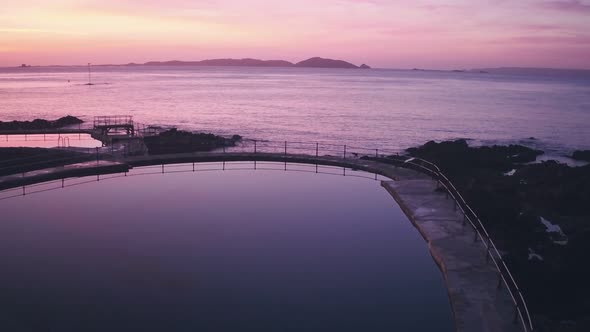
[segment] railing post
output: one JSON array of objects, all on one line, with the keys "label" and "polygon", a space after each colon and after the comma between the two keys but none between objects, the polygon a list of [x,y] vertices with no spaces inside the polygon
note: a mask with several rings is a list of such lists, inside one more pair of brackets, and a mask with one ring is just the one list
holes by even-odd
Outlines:
[{"label": "railing post", "polygon": [[319,143],[316,143],[316,157],[320,156],[319,155]]},{"label": "railing post", "polygon": [[515,304],[515,308],[514,315],[513,324],[517,324],[518,322],[518,306],[519,305]]},{"label": "railing post", "polygon": [[491,252],[489,246],[488,247],[486,253],[486,263],[488,263],[491,256]]},{"label": "railing post", "polygon": [[286,158],[287,155],[287,141],[285,141],[284,144],[284,152]]}]

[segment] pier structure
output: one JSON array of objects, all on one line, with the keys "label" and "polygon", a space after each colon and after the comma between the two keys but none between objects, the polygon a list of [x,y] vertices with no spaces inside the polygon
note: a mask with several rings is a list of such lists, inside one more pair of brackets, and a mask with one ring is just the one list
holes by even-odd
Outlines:
[{"label": "pier structure", "polygon": [[108,136],[109,134],[116,133],[124,132],[126,136],[131,137],[135,136],[135,128],[132,116],[126,115],[118,115],[114,116],[95,116],[93,122],[93,129],[99,132],[103,136]]}]

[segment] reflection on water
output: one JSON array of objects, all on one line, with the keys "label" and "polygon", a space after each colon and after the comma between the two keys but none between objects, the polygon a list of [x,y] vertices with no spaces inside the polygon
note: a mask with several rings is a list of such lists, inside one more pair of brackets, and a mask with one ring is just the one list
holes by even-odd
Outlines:
[{"label": "reflection on water", "polygon": [[34,147],[45,148],[64,147],[93,148],[102,146],[101,142],[92,138],[89,134],[35,134],[33,135],[0,135],[0,147]]},{"label": "reflection on water", "polygon": [[[234,170],[244,165],[226,164],[235,171],[187,172],[133,176],[158,169],[135,169],[129,176],[0,201],[0,262],[3,271],[0,275],[0,330],[7,331],[316,331],[452,331],[452,324],[448,301],[441,275],[429,254],[425,243],[378,181],[358,177],[279,171],[284,164],[264,164],[277,171]],[[302,166],[289,165],[289,169],[310,170]],[[362,175],[347,169],[346,175]],[[190,164],[175,170],[190,170]],[[334,174],[342,173],[342,169],[334,169]]]}]

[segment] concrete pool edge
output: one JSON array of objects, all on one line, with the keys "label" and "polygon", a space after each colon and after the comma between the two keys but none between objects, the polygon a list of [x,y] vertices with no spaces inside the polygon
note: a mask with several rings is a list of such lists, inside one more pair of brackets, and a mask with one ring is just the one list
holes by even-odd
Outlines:
[{"label": "concrete pool edge", "polygon": [[436,182],[429,179],[404,179],[396,181],[382,181],[382,185],[394,199],[427,243],[431,255],[443,274],[451,305],[456,331],[521,331],[519,325],[513,323],[514,308],[507,291],[498,289],[498,273],[485,258],[486,249],[481,241],[473,242],[473,232],[469,226],[463,226],[463,216],[454,210],[452,200],[447,199],[444,193],[436,191]]},{"label": "concrete pool edge", "polygon": [[370,160],[346,159],[331,156],[315,157],[303,155],[287,155],[276,153],[193,153],[169,155],[130,157],[121,162],[93,162],[37,171],[15,176],[0,178],[0,190],[70,177],[77,177],[102,174],[127,172],[130,168],[143,166],[202,162],[263,161],[285,163],[314,164],[351,168],[381,175],[395,181],[383,181],[382,185],[392,196],[428,244],[429,251],[442,272],[449,297],[456,331],[519,331],[518,325],[512,323],[513,319],[514,307],[506,290],[497,290],[498,271],[485,261],[485,247],[479,242],[473,242],[473,233],[469,227],[463,227],[461,215],[454,211],[452,200],[447,200],[444,193],[436,191],[436,182],[429,177],[416,171]]}]

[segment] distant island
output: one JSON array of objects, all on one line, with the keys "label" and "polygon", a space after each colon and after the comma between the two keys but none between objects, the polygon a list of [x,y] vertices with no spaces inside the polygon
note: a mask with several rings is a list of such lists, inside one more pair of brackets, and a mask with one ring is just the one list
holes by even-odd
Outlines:
[{"label": "distant island", "polygon": [[548,68],[520,67],[500,67],[498,68],[486,68],[472,69],[471,72],[482,72],[496,74],[509,75],[526,76],[549,77],[582,79],[586,79],[590,78],[590,70],[586,69],[570,69]]},{"label": "distant island", "polygon": [[358,66],[342,60],[337,60],[318,57],[314,57],[303,61],[295,63],[283,60],[263,60],[247,58],[245,59],[213,59],[198,61],[153,61],[142,64],[130,63],[124,66],[235,66],[258,67],[284,67],[307,68],[331,68],[354,69],[371,69],[371,67],[365,64]]}]

